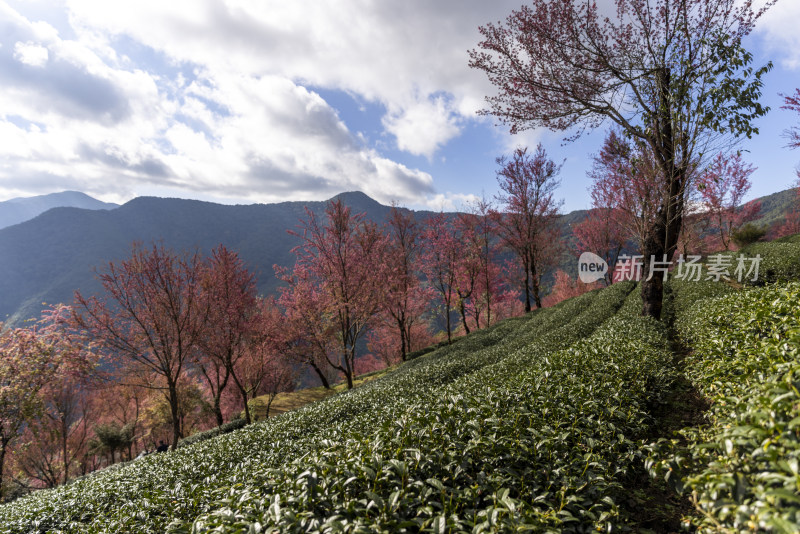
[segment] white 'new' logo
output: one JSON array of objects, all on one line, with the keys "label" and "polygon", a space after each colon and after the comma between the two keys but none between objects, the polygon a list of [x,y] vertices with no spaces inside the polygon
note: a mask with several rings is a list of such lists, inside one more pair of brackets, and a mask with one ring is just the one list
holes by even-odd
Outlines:
[{"label": "white 'new' logo", "polygon": [[583,252],[579,258],[578,267],[579,279],[585,283],[590,283],[602,279],[608,271],[608,264],[602,257],[590,252]]}]

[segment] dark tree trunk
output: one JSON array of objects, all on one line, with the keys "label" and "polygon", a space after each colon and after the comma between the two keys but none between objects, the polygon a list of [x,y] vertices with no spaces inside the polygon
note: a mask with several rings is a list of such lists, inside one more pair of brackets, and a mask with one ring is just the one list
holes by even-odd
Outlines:
[{"label": "dark tree trunk", "polygon": [[526,268],[526,273],[524,282],[525,294],[525,305],[524,310],[526,314],[531,311],[530,291],[529,274]]},{"label": "dark tree trunk", "polygon": [[401,360],[406,362],[407,358],[408,347],[406,337],[406,329],[404,313],[400,312],[402,313],[397,317],[397,322],[400,333],[401,342],[400,350]]},{"label": "dark tree trunk", "polygon": [[445,313],[447,333],[448,344],[452,343],[451,325],[449,300],[445,305]]},{"label": "dark tree trunk", "polygon": [[68,426],[64,420],[61,421],[62,429],[62,438],[61,443],[63,462],[64,463],[63,484],[66,484],[68,480],[70,462],[68,458],[68,438],[67,434],[68,430]]},{"label": "dark tree trunk", "polygon": [[310,364],[315,373],[317,374],[324,388],[329,390],[331,387],[329,382],[327,378],[321,369],[315,363],[311,362]]},{"label": "dark tree trunk", "polygon": [[218,394],[214,395],[214,400],[213,411],[214,411],[217,423],[217,426],[222,426],[224,422],[223,413],[222,415],[221,406],[220,395]]},{"label": "dark tree trunk", "polygon": [[345,375],[348,389],[353,389],[354,385],[353,381],[354,355],[351,350],[347,352],[344,357],[345,363]]},{"label": "dark tree trunk", "polygon": [[173,428],[173,433],[171,449],[176,450],[178,442],[181,436],[181,420],[179,410],[179,400],[177,388],[177,384],[173,381],[169,380],[168,385],[172,424]]},{"label": "dark tree trunk", "polygon": [[664,177],[662,200],[653,222],[642,244],[643,266],[641,290],[642,304],[642,315],[660,319],[663,305],[663,285],[665,273],[660,271],[656,272],[650,277],[653,260],[670,262],[677,247],[682,222],[684,199],[684,191],[689,165],[689,161],[676,162],[676,148],[670,103],[670,68],[661,68],[656,74],[656,82],[660,100],[660,106],[655,118],[653,130],[657,135],[649,141]]},{"label": "dark tree trunk", "polygon": [[466,335],[470,333],[470,331],[467,322],[465,306],[465,302],[463,298],[460,298],[459,309]]},{"label": "dark tree trunk", "polygon": [[539,278],[537,272],[535,259],[531,259],[530,264],[530,272],[532,292],[535,305],[538,309],[542,308],[541,298],[540,297]]},{"label": "dark tree trunk", "polygon": [[234,379],[234,383],[239,391],[244,404],[245,420],[248,425],[251,423],[251,417],[248,404],[248,397],[246,389],[241,383],[235,373],[232,367],[229,367],[228,370],[229,376]]},{"label": "dark tree trunk", "polygon": [[252,421],[248,401],[248,396],[246,391],[244,388],[240,388],[240,393],[242,397],[245,415],[245,422],[248,426]]},{"label": "dark tree trunk", "polygon": [[5,500],[4,470],[4,460],[6,455],[8,444],[10,440],[4,437],[0,438],[0,502],[4,502]]}]

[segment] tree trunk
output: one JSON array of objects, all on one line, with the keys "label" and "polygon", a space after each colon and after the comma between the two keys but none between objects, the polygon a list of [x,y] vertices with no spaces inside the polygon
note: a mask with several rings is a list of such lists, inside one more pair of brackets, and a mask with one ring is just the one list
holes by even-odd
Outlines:
[{"label": "tree trunk", "polygon": [[460,297],[459,307],[460,313],[465,331],[466,335],[470,333],[470,330],[467,323],[466,313],[464,299]]},{"label": "tree trunk", "polygon": [[653,130],[657,136],[649,140],[664,177],[664,194],[654,220],[642,244],[643,266],[641,290],[642,304],[642,315],[660,319],[663,305],[663,284],[665,273],[655,271],[650,279],[651,262],[664,260],[670,262],[678,244],[678,236],[681,231],[684,199],[684,190],[689,164],[688,160],[676,165],[676,149],[670,102],[670,68],[661,68],[656,73],[656,82],[659,93],[660,103]]},{"label": "tree trunk", "polygon": [[353,389],[354,385],[353,379],[354,367],[354,355],[351,350],[348,349],[345,353],[344,358],[345,362],[345,366],[344,370],[348,389]]},{"label": "tree trunk", "polygon": [[252,421],[248,401],[248,396],[246,391],[244,388],[240,388],[240,392],[242,396],[244,408],[245,418],[245,422],[248,426]]},{"label": "tree trunk", "polygon": [[61,443],[63,459],[64,467],[63,480],[62,484],[66,484],[68,480],[68,476],[69,468],[70,463],[68,457],[68,435],[67,437],[68,426],[66,421],[62,420],[61,422],[62,426],[62,438]]},{"label": "tree trunk", "polygon": [[315,363],[311,362],[310,364],[312,368],[318,376],[322,384],[325,389],[330,390],[331,388],[330,384],[327,378],[321,369]]},{"label": "tree trunk", "polygon": [[223,414],[222,413],[220,403],[221,405],[220,398],[221,394],[216,394],[214,397],[214,403],[213,408],[218,426],[222,426],[224,422]]},{"label": "tree trunk", "polygon": [[[491,326],[491,302],[492,298],[491,296],[491,292],[488,288],[487,290],[486,301],[486,309],[487,319],[486,323],[487,327]],[[487,289],[489,286],[488,281],[487,283]]]},{"label": "tree trunk", "polygon": [[407,357],[408,347],[407,349],[406,335],[405,320],[403,316],[405,314],[401,314],[401,316],[397,317],[397,322],[400,332],[401,343],[400,349],[401,361],[406,361]]},{"label": "tree trunk", "polygon": [[539,278],[537,274],[536,263],[532,258],[530,264],[530,268],[532,292],[534,301],[537,309],[542,308],[542,304],[540,296],[539,283]]},{"label": "tree trunk", "polygon": [[177,385],[173,380],[168,379],[169,398],[173,430],[173,435],[171,449],[175,450],[181,435],[178,391],[177,390]]},{"label": "tree trunk", "polygon": [[449,302],[445,302],[445,313],[447,333],[448,345],[452,343],[451,325],[450,314],[450,309]]},{"label": "tree trunk", "polygon": [[654,272],[652,277],[648,281],[653,260],[670,262],[678,246],[678,236],[682,224],[683,204],[683,198],[682,185],[685,180],[685,169],[677,169],[672,179],[668,194],[658,212],[654,222],[648,232],[642,247],[643,265],[641,289],[642,303],[642,315],[660,319],[662,308],[664,272]]},{"label": "tree trunk", "polygon": [[0,502],[5,502],[4,465],[4,460],[6,455],[7,449],[8,444],[10,440],[4,437],[0,438]]},{"label": "tree trunk", "polygon": [[229,374],[229,377],[233,378],[234,383],[239,391],[244,403],[245,420],[247,425],[251,423],[251,418],[248,405],[247,392],[244,386],[242,385],[232,367],[231,365],[227,370]]},{"label": "tree trunk", "polygon": [[529,275],[526,267],[525,281],[524,279],[525,297],[525,305],[524,309],[525,313],[529,313],[531,311],[530,292],[530,284]]}]

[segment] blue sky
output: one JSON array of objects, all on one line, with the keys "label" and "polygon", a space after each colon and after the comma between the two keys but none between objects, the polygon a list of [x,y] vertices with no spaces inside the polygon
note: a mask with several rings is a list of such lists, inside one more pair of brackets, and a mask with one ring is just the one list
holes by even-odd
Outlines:
[{"label": "blue sky", "polygon": [[[560,192],[566,211],[589,207],[586,172],[605,135],[602,129],[566,145],[560,133],[529,131],[517,137],[475,113],[492,90],[482,73],[467,68],[467,51],[479,42],[478,25],[503,19],[520,1],[442,0],[308,2],[304,1],[186,0],[129,2],[0,0],[0,200],[70,189],[80,190],[106,201],[123,202],[145,194],[238,203],[326,199],[341,191],[360,190],[385,203],[395,200],[408,207],[452,210],[479,196],[497,194],[495,158],[519,145],[532,146],[541,141],[555,160],[564,162]],[[746,42],[758,66],[773,60],[775,67],[767,77],[762,101],[774,110],[757,124],[762,134],[739,145],[756,169],[750,197],[761,196],[792,186],[800,152],[788,150],[782,132],[800,122],[800,118],[780,109],[779,93],[790,93],[800,86],[800,37],[795,27],[800,17],[799,0],[779,0]]]}]

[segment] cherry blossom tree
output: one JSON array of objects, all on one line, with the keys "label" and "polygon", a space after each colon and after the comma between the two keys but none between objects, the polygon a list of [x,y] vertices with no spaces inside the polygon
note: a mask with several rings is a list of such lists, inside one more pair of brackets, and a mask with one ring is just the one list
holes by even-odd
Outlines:
[{"label": "cherry blossom tree", "polygon": [[[367,337],[367,347],[371,354],[382,361],[384,367],[392,366],[402,361],[397,349],[397,338],[396,325],[391,321],[383,320],[371,329]],[[432,331],[432,327],[429,320],[424,317],[409,326],[407,331],[408,353],[427,347],[438,342]],[[426,312],[432,298],[426,298],[424,302],[424,309]],[[361,372],[365,364],[358,368]]]},{"label": "cherry blossom tree", "polygon": [[457,300],[457,308],[465,334],[469,334],[470,330],[467,318],[467,311],[471,306],[474,297],[478,290],[484,262],[481,257],[483,250],[476,234],[477,224],[474,217],[469,214],[460,213],[455,217],[454,226],[455,237],[458,244],[459,256],[455,266],[454,287]]},{"label": "cherry blossom tree", "polygon": [[334,350],[336,327],[333,316],[328,311],[326,301],[321,289],[305,264],[296,263],[291,273],[283,267],[275,266],[276,276],[287,285],[279,289],[280,293],[278,303],[284,310],[282,314],[276,310],[261,318],[262,322],[267,317],[271,317],[280,328],[273,329],[276,334],[273,342],[282,346],[281,350],[297,363],[310,367],[319,379],[323,387],[330,389],[329,371],[332,367],[330,355]]},{"label": "cherry blossom tree", "polygon": [[74,317],[76,325],[83,328],[109,352],[128,363],[133,363],[163,379],[155,383],[141,385],[165,390],[169,404],[172,429],[172,448],[176,447],[183,434],[180,423],[179,384],[196,349],[199,335],[205,325],[207,313],[199,294],[202,265],[199,254],[177,254],[160,244],[154,244],[149,249],[134,242],[130,258],[117,263],[110,262],[106,271],[97,274],[105,295],[86,297],[76,291]]},{"label": "cherry blossom tree", "polygon": [[567,299],[579,296],[587,292],[600,287],[599,282],[595,282],[587,284],[575,279],[559,268],[555,274],[553,286],[550,293],[545,299],[545,306],[553,306]]},{"label": "cherry blossom tree", "polygon": [[706,169],[698,176],[698,188],[707,216],[707,221],[716,228],[721,244],[726,250],[730,248],[732,231],[742,224],[755,218],[760,210],[760,202],[752,202],[742,206],[743,197],[751,187],[749,177],[755,168],[743,161],[739,152],[732,155],[718,154]]},{"label": "cherry blossom tree", "polygon": [[92,405],[92,386],[97,377],[98,356],[91,350],[91,344],[80,331],[75,331],[70,325],[71,309],[63,304],[46,309],[38,325],[38,335],[50,348],[50,355],[56,366],[51,377],[38,392],[41,403],[41,410],[27,422],[27,438],[18,451],[17,465],[21,467],[27,476],[49,487],[67,482],[74,465],[85,453],[94,411]]},{"label": "cherry blossom tree", "polygon": [[[198,349],[195,354],[195,361],[212,397],[212,406],[218,426],[224,423],[220,401],[224,390],[231,379],[245,401],[246,406],[247,389],[236,372],[238,363],[245,355],[249,337],[253,330],[253,323],[257,310],[257,293],[254,275],[248,271],[238,254],[220,244],[206,261],[201,281],[201,298],[208,315],[198,339]],[[245,409],[246,422],[250,423],[249,410]]]},{"label": "cherry blossom tree", "polygon": [[492,325],[492,307],[506,294],[501,265],[498,263],[501,255],[500,246],[497,237],[497,231],[492,215],[493,207],[491,202],[484,197],[469,205],[469,213],[460,215],[460,222],[462,226],[468,226],[470,230],[468,234],[473,239],[469,245],[475,252],[479,267],[479,274],[474,296],[471,300],[469,308],[474,319],[476,328],[480,328],[480,319],[482,315],[487,326]]},{"label": "cherry blossom tree", "polygon": [[[757,133],[751,122],[768,111],[758,103],[764,76],[772,64],[754,70],[751,55],[741,45],[771,1],[761,9],[754,9],[752,0],[615,0],[616,10],[608,15],[601,13],[596,2],[579,0],[535,0],[511,13],[505,22],[479,27],[484,40],[470,54],[470,66],[484,71],[498,93],[486,98],[490,108],[481,113],[494,115],[514,133],[539,127],[572,132],[570,139],[609,120],[619,126],[626,135],[647,147],[659,171],[659,200],[642,248],[648,271],[650,259],[672,258],[681,229],[686,189],[700,157],[737,136]],[[662,314],[663,274],[642,283],[642,314],[658,318]]]},{"label": "cherry blossom tree", "polygon": [[393,206],[388,218],[385,230],[389,238],[386,254],[386,264],[388,276],[388,291],[384,309],[385,313],[394,324],[399,338],[399,353],[401,361],[405,361],[411,342],[411,330],[421,319],[422,315],[426,310],[430,295],[421,282],[415,267],[420,259],[422,244],[420,229],[412,213]]},{"label": "cherry blossom tree", "polygon": [[273,298],[265,298],[258,301],[258,314],[254,317],[253,333],[249,338],[242,358],[238,359],[232,376],[236,377],[237,385],[240,391],[247,422],[250,421],[249,401],[260,395],[266,396],[266,417],[268,417],[272,402],[278,394],[292,390],[297,374],[287,355],[283,350],[285,337],[284,331],[285,327],[284,317]]},{"label": "cherry blossom tree", "polygon": [[426,219],[423,235],[424,243],[424,251],[422,255],[422,269],[431,287],[433,287],[441,301],[441,313],[445,323],[448,343],[452,343],[452,335],[451,312],[456,294],[456,284],[457,270],[461,257],[461,243],[457,240],[453,229],[447,216],[442,212]]},{"label": "cherry blossom tree", "polygon": [[[592,252],[597,254],[605,260],[609,268],[603,280],[604,284],[609,286],[612,282],[611,276],[619,256],[625,244],[625,234],[619,221],[621,214],[619,210],[612,207],[595,207],[589,211],[586,218],[572,229],[579,252]],[[559,279],[556,275],[556,287],[559,283]],[[561,286],[566,288],[563,278]],[[553,292],[557,291],[554,287]]]},{"label": "cherry blossom tree", "polygon": [[142,370],[136,366],[128,366],[124,368],[117,368],[115,375],[95,385],[92,391],[94,403],[103,407],[102,411],[97,411],[96,418],[98,424],[112,423],[119,428],[129,428],[132,438],[128,452],[128,457],[133,458],[138,451],[138,447],[146,447],[143,438],[142,417],[149,398],[153,394],[152,390],[141,385],[150,382],[144,377],[130,374]]},{"label": "cherry blossom tree", "polygon": [[375,223],[365,220],[364,214],[354,215],[339,199],[328,204],[325,211],[325,221],[322,225],[313,212],[307,211],[307,218],[301,225],[302,231],[297,234],[304,242],[294,250],[298,261],[319,284],[322,301],[326,312],[333,320],[338,348],[338,362],[329,361],[330,365],[344,374],[349,388],[353,388],[353,376],[357,345],[383,304],[387,293],[385,255],[387,239]]},{"label": "cherry blossom tree", "polygon": [[624,240],[633,239],[643,251],[651,227],[656,219],[661,200],[661,193],[659,189],[659,170],[650,150],[644,143],[627,139],[615,129],[611,129],[607,134],[600,152],[593,157],[593,165],[589,172],[592,182],[590,193],[594,208],[608,210],[605,214],[614,219],[609,223],[618,230],[620,238]]},{"label": "cherry blossom tree", "polygon": [[558,176],[561,167],[548,158],[544,148],[540,143],[532,156],[527,153],[527,149],[517,148],[510,158],[503,156],[496,159],[500,169],[496,174],[502,192],[497,198],[505,210],[492,212],[498,234],[503,244],[517,256],[523,277],[522,284],[526,312],[531,311],[531,298],[538,309],[542,306],[540,294],[540,280],[546,269],[546,264],[553,259],[552,250],[545,250],[558,243],[553,241],[560,202],[555,201],[553,195],[560,182]]},{"label": "cherry blossom tree", "polygon": [[51,343],[39,335],[35,327],[6,329],[0,323],[0,497],[5,497],[5,464],[6,456],[13,442],[22,434],[28,421],[40,414],[43,408],[39,393],[54,377],[58,369],[58,360],[55,356],[55,350]]}]

